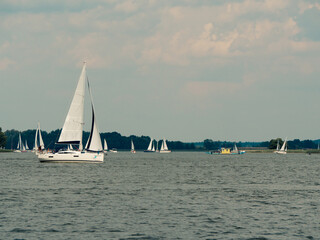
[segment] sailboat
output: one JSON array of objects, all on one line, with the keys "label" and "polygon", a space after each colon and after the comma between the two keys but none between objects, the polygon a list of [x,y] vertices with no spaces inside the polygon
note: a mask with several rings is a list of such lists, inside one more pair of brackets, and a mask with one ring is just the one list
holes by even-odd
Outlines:
[{"label": "sailboat", "polygon": [[148,146],[147,150],[144,150],[144,152],[151,152],[149,153],[154,152],[155,152],[155,148],[153,143],[153,139],[152,137]]},{"label": "sailboat", "polygon": [[104,141],[104,151],[105,153],[108,152],[108,146],[105,138]]},{"label": "sailboat", "polygon": [[159,152],[162,153],[169,153],[172,151],[170,150],[169,150],[166,143],[166,139],[164,138],[162,142],[161,147]]},{"label": "sailboat", "polygon": [[274,153],[281,154],[287,154],[287,138],[286,138],[280,150],[274,152]]},{"label": "sailboat", "polygon": [[232,151],[231,150],[231,154],[244,154],[245,152],[246,151],[240,150],[238,149],[235,143],[234,146],[234,147]]},{"label": "sailboat", "polygon": [[29,149],[27,142],[27,140],[25,140],[25,150],[28,151]]},{"label": "sailboat", "polygon": [[279,139],[278,138],[276,150],[277,151],[281,150],[280,149]]},{"label": "sailboat", "polygon": [[26,152],[26,149],[22,141],[21,134],[22,133],[19,133],[19,137],[18,141],[17,148],[14,152]]},{"label": "sailboat", "polygon": [[133,141],[131,139],[131,153],[136,153]]},{"label": "sailboat", "polygon": [[46,149],[45,148],[41,133],[40,127],[40,123],[39,122],[36,130],[34,146],[33,151],[37,154],[42,151]]},{"label": "sailboat", "polygon": [[[80,77],[67,115],[58,141],[56,144],[63,144],[68,145],[70,144],[79,146],[79,150],[61,150],[57,152],[40,153],[38,156],[40,162],[81,162],[96,163],[103,162],[104,156],[102,145],[98,128],[95,115],[93,100],[90,86],[88,78],[86,74],[86,63],[84,63]],[[82,143],[84,111],[85,83],[87,82],[88,90],[90,97],[91,102],[92,118],[91,130],[89,138],[86,144],[85,149],[82,149]]]}]

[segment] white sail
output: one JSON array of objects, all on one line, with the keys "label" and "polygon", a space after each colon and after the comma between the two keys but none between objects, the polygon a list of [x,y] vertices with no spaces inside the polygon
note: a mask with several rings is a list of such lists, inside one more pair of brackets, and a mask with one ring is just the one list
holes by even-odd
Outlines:
[{"label": "white sail", "polygon": [[164,150],[168,150],[167,144],[166,143],[166,139],[163,139],[163,146]]},{"label": "white sail", "polygon": [[153,142],[153,138],[152,137],[147,150],[150,151],[152,151]]},{"label": "white sail", "polygon": [[24,144],[22,142],[21,134],[19,132],[19,138],[18,149],[22,151],[26,150],[25,149],[25,147]]},{"label": "white sail", "polygon": [[288,138],[286,138],[280,150],[281,151],[286,151],[285,146],[286,148],[287,139]]},{"label": "white sail", "polygon": [[169,153],[172,151],[170,150],[169,150],[166,143],[166,139],[164,137],[163,139],[160,151],[158,152],[163,153]]},{"label": "white sail", "polygon": [[237,152],[238,152],[238,149],[235,143],[234,147],[234,151]]},{"label": "white sail", "polygon": [[104,141],[104,150],[107,151],[108,151],[108,146],[105,138]]},{"label": "white sail", "polygon": [[37,141],[38,137],[38,126],[36,132],[35,136],[34,149],[35,151],[38,150],[38,145]]},{"label": "white sail", "polygon": [[84,110],[85,85],[86,75],[86,64],[84,64],[80,77],[78,81],[77,87],[66,118],[59,138],[58,143],[73,144],[79,144],[79,149],[82,145],[82,141]]},{"label": "white sail", "polygon": [[91,101],[92,113],[92,123],[91,132],[87,143],[86,150],[91,151],[98,152],[103,150],[101,140],[100,135],[96,121],[95,113],[94,109],[94,105],[90,86],[88,78],[87,80],[89,93]]},{"label": "white sail", "polygon": [[163,151],[164,149],[164,142],[163,140],[161,146],[160,150]]},{"label": "white sail", "polygon": [[27,140],[25,140],[25,149],[28,150],[29,150],[28,143],[27,145]]},{"label": "white sail", "polygon": [[131,141],[131,151],[135,151],[134,144],[132,140]]},{"label": "white sail", "polygon": [[278,139],[277,144],[276,150],[278,151],[280,147],[279,141]]},{"label": "white sail", "polygon": [[40,126],[40,123],[38,123],[39,138],[39,144],[41,148],[41,149],[45,149],[44,143],[42,138]]}]

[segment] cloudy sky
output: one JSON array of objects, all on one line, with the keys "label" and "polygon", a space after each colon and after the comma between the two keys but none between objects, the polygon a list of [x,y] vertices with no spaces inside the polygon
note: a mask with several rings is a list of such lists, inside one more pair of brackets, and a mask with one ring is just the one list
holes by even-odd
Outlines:
[{"label": "cloudy sky", "polygon": [[[83,60],[87,61],[87,72],[91,83],[100,132],[118,131],[123,135],[147,135],[158,139],[164,137],[170,140],[199,141],[206,139],[238,141],[257,141],[280,137],[307,139],[320,139],[320,1],[304,0],[147,0],[57,0],[53,1],[31,0],[0,0],[0,126],[3,130],[12,129],[23,130],[36,128],[37,120],[41,123],[42,129],[49,131],[62,127],[80,74]],[[86,120],[90,119],[90,112],[88,108]],[[90,123],[86,123],[85,128],[89,129]]]}]

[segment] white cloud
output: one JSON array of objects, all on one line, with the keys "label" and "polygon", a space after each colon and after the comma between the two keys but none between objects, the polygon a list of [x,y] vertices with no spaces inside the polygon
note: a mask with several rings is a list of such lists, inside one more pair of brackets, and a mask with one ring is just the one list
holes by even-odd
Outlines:
[{"label": "white cloud", "polygon": [[7,58],[3,58],[5,59],[0,59],[0,70],[4,70],[8,68],[10,65],[14,65],[15,63],[14,61]]},{"label": "white cloud", "polygon": [[120,11],[126,12],[128,13],[136,11],[138,8],[138,6],[137,1],[133,0],[128,0],[126,1],[125,1],[116,5],[115,8],[115,10]]}]

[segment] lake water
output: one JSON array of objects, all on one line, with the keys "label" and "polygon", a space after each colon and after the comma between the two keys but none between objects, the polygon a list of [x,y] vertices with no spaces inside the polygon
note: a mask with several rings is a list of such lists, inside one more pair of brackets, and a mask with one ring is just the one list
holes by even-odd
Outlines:
[{"label": "lake water", "polygon": [[290,154],[283,156],[272,154],[248,154],[232,156],[215,156],[202,153],[175,153],[167,154],[139,153],[135,154],[121,152],[109,153],[102,164],[52,164],[39,163],[35,155],[31,153],[0,153],[1,184],[0,201],[0,239],[253,239],[320,239],[320,177],[320,155]]}]

